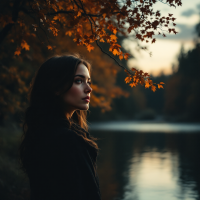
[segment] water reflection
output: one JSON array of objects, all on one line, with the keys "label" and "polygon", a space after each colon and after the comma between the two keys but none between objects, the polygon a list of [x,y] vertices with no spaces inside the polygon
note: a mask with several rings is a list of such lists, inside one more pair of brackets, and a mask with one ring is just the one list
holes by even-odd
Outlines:
[{"label": "water reflection", "polygon": [[101,149],[98,161],[98,171],[100,179],[100,183],[102,194],[102,200],[153,200],[157,199],[168,200],[176,200],[180,199],[187,200],[197,200],[200,196],[200,163],[199,156],[200,148],[199,144],[200,138],[200,132],[182,134],[178,133],[166,134],[168,133],[144,133],[120,131],[100,131],[90,130],[91,134],[102,139],[98,141],[98,143]]}]

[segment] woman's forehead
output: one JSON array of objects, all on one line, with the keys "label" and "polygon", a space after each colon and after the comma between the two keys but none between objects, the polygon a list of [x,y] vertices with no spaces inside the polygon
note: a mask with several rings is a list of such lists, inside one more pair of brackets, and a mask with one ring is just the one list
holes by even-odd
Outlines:
[{"label": "woman's forehead", "polygon": [[75,75],[75,77],[78,76],[82,76],[83,78],[90,79],[90,74],[88,68],[82,63],[80,63],[77,68]]}]

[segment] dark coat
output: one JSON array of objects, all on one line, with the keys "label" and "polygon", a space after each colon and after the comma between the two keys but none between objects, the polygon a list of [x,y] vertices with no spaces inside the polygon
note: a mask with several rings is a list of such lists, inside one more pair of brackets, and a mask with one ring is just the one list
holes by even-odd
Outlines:
[{"label": "dark coat", "polygon": [[77,132],[81,130],[86,132],[89,139],[90,137],[89,133],[87,132],[78,125],[73,126],[76,128],[69,128],[64,125],[45,127],[40,129],[38,133],[44,136],[37,140],[35,147],[30,156],[30,166],[28,170],[28,174],[30,182],[31,196],[31,200],[100,200],[101,198],[98,176],[95,172],[94,168],[96,164],[97,153],[94,148],[84,141],[82,137],[78,136]]}]

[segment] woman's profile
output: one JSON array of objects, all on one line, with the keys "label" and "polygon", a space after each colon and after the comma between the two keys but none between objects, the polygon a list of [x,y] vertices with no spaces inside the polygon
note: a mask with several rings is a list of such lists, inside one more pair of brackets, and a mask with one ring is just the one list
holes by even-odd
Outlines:
[{"label": "woman's profile", "polygon": [[91,70],[91,66],[88,62],[76,55],[65,55],[63,56],[55,56],[49,59],[41,65],[31,83],[29,94],[29,105],[26,110],[25,114],[25,118],[23,126],[23,138],[19,148],[20,152],[20,159],[22,168],[28,176],[30,184],[31,200],[101,200],[96,164],[98,151],[98,146],[95,141],[97,138],[92,137],[88,132],[88,127],[86,117],[89,107],[90,95],[92,91],[90,74]]}]

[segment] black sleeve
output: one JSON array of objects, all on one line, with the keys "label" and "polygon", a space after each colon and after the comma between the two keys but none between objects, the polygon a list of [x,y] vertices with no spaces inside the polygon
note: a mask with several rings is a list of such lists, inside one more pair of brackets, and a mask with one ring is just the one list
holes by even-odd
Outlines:
[{"label": "black sleeve", "polygon": [[91,159],[87,150],[81,142],[76,133],[69,129],[65,129],[58,133],[57,137],[53,141],[50,146],[50,151],[47,157],[47,161],[49,168],[46,170],[48,179],[47,183],[49,186],[49,197],[52,199],[61,200],[99,200],[100,198],[98,187],[95,177]]}]

